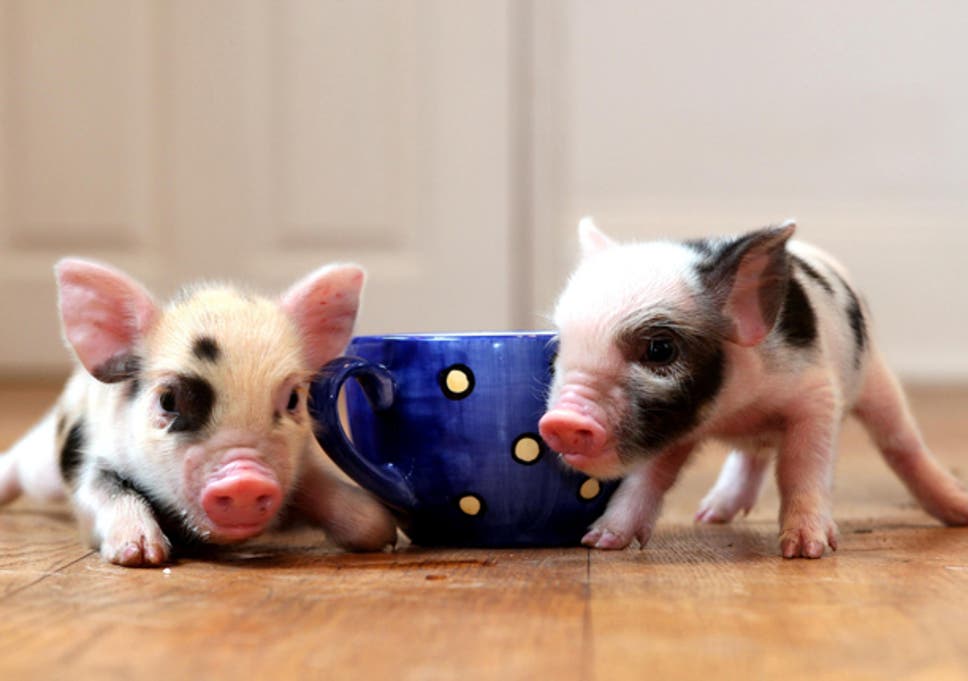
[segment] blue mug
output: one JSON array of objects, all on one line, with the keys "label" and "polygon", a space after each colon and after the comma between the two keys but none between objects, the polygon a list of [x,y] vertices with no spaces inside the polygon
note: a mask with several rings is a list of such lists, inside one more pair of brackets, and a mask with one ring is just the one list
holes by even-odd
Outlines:
[{"label": "blue mug", "polygon": [[[576,546],[591,523],[602,513],[617,482],[602,482],[566,468],[540,438],[537,423],[544,411],[556,347],[555,336],[549,332],[364,336],[353,339],[345,355],[325,365],[311,387],[310,407],[317,425],[316,436],[323,448],[348,475],[394,510],[403,530],[415,544],[427,546]],[[350,438],[343,430],[337,400],[344,385]]]}]

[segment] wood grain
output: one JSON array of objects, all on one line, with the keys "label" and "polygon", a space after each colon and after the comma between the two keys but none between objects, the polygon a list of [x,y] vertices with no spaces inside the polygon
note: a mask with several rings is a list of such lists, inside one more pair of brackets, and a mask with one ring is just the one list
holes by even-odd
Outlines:
[{"label": "wood grain", "polygon": [[[819,561],[783,561],[776,553],[776,495],[770,484],[751,516],[728,526],[694,526],[691,519],[696,504],[713,480],[724,452],[713,448],[696,459],[670,496],[656,535],[647,549],[610,553],[567,550],[432,550],[406,546],[394,553],[358,555],[340,553],[309,527],[264,537],[236,550],[179,560],[169,570],[133,570],[108,565],[80,543],[66,505],[44,506],[22,500],[0,511],[0,678],[162,678],[509,679],[696,679],[700,678],[963,679],[968,673],[968,529],[944,529],[920,511],[856,428],[846,429],[838,468],[835,513],[842,530],[841,550]],[[916,391],[915,407],[929,441],[941,459],[964,474],[968,390]],[[0,447],[6,448],[56,394],[53,386],[0,385]]]}]

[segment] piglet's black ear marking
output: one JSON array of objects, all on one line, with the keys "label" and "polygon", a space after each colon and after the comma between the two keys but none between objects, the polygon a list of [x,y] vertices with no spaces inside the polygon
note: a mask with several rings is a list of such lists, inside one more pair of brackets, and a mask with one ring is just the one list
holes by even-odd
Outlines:
[{"label": "piglet's black ear marking", "polygon": [[97,380],[103,383],[115,383],[135,378],[139,375],[142,365],[141,357],[131,353],[124,353],[114,356],[92,370],[91,375]]},{"label": "piglet's black ear marking", "polygon": [[752,232],[716,246],[698,268],[705,285],[720,308],[727,324],[725,334],[728,339],[742,346],[754,346],[760,343],[773,328],[786,297],[790,279],[790,256],[786,249],[787,242],[795,231],[795,224],[791,221],[778,226],[773,226]]}]

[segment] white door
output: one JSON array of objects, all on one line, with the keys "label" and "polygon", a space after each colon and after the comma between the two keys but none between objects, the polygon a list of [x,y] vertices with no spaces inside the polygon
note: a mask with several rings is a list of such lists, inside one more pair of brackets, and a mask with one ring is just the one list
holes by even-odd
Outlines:
[{"label": "white door", "polygon": [[165,0],[0,0],[0,303],[4,332],[0,336],[0,372],[62,371],[68,364],[58,333],[51,265],[68,252],[102,259],[133,273],[164,298],[188,279],[231,278],[274,292],[325,261],[350,260],[364,264],[370,273],[359,330],[363,332],[507,328],[519,322],[513,288],[516,245],[510,184],[513,70],[510,65],[513,1],[459,3],[419,0],[169,2]]}]

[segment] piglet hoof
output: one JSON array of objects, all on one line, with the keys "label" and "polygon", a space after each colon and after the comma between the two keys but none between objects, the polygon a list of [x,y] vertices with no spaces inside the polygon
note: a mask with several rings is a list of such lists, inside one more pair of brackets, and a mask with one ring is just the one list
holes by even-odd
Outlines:
[{"label": "piglet hoof", "polygon": [[631,540],[627,539],[611,530],[604,528],[597,528],[589,531],[582,539],[582,544],[591,548],[606,550],[619,550],[624,549],[629,546]]},{"label": "piglet hoof", "polygon": [[607,526],[600,521],[594,524],[582,539],[582,544],[587,547],[604,550],[621,550],[627,548],[637,542],[639,548],[644,548],[651,537],[652,531],[652,525],[647,525],[637,528],[630,528],[626,531],[611,524]]},{"label": "piglet hoof", "polygon": [[651,538],[656,514],[648,512],[648,508],[637,505],[629,506],[627,496],[613,501],[604,515],[595,521],[582,539],[582,544],[592,548],[607,550],[620,550],[628,547],[637,541],[640,548],[644,548]]},{"label": "piglet hoof", "polygon": [[711,524],[726,524],[730,522],[734,514],[727,512],[717,508],[701,507],[696,514],[694,519],[696,523]]},{"label": "piglet hoof", "polygon": [[946,525],[952,527],[961,527],[968,526],[968,500],[959,506],[953,507],[947,507],[933,514]]},{"label": "piglet hoof", "polygon": [[381,551],[396,544],[397,536],[396,522],[384,506],[363,490],[346,487],[342,491],[338,512],[328,514],[324,527],[330,539],[343,549],[358,552],[368,552]]},{"label": "piglet hoof", "polygon": [[952,477],[945,476],[932,488],[930,494],[923,493],[918,496],[919,500],[926,511],[948,526],[968,526],[968,493],[960,482]]},{"label": "piglet hoof", "polygon": [[823,556],[828,545],[834,552],[837,548],[837,529],[833,521],[829,521],[818,527],[816,523],[785,529],[780,536],[780,549],[783,557],[789,559],[803,557],[801,558],[817,559]]},{"label": "piglet hoof", "polygon": [[694,517],[696,522],[707,524],[723,524],[730,523],[737,514],[741,513],[745,516],[752,508],[755,502],[755,496],[750,499],[747,495],[739,496],[718,495],[714,489],[700,504],[700,508]]},{"label": "piglet hoof", "polygon": [[371,515],[365,518],[357,518],[354,522],[352,527],[329,528],[329,536],[336,544],[345,550],[355,552],[376,552],[391,549],[395,546],[397,539],[396,525],[388,513],[386,516]]},{"label": "piglet hoof", "polygon": [[145,528],[146,531],[136,536],[117,536],[102,542],[100,552],[104,560],[119,565],[129,567],[150,567],[163,564],[168,560],[170,553],[170,543],[157,527],[153,528]]},{"label": "piglet hoof", "polygon": [[0,453],[0,505],[4,505],[20,496],[22,492],[22,488],[20,483],[16,459],[14,454]]}]

